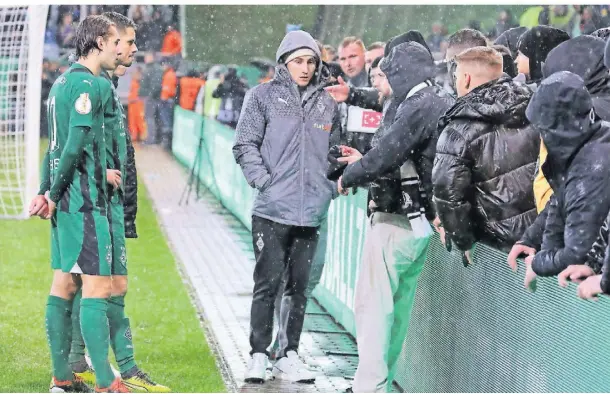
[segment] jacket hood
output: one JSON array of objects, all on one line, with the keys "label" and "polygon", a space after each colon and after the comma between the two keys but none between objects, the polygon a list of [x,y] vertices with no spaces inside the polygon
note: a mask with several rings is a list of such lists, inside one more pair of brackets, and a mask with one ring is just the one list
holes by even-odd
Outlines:
[{"label": "jacket hood", "polygon": [[312,36],[308,33],[299,29],[298,31],[292,31],[285,35],[276,52],[276,62],[279,64],[282,57],[287,54],[295,50],[302,48],[307,48],[313,50],[319,60],[321,58],[321,54],[318,46]]},{"label": "jacket hood", "polygon": [[428,46],[424,37],[419,31],[415,30],[410,30],[410,31],[394,37],[390,39],[385,47],[384,52],[384,57],[388,56],[393,48],[401,44],[411,42],[416,42],[420,44],[430,53],[431,52]]},{"label": "jacket hood", "polygon": [[518,128],[524,126],[528,123],[525,114],[528,103],[532,95],[531,90],[526,86],[516,82],[507,74],[503,74],[503,76],[497,80],[489,82],[476,88],[466,95],[458,99],[453,108],[449,110],[445,116],[446,120],[459,118],[485,122],[493,124],[502,124],[510,128]]},{"label": "jacket hood", "polygon": [[605,27],[597,30],[590,34],[590,36],[599,38],[605,41],[607,41],[610,36],[610,27]]},{"label": "jacket hood", "polygon": [[506,47],[510,50],[513,59],[517,57],[519,37],[529,29],[526,27],[516,27],[507,30],[497,37],[493,44],[498,45],[502,45]]},{"label": "jacket hood", "polygon": [[561,71],[568,71],[579,76],[584,80],[586,88],[592,96],[600,94],[610,95],[610,76],[607,69],[604,64],[604,56],[605,42],[601,39],[589,36],[583,35],[564,42],[560,44],[549,53],[543,67],[543,77],[546,78],[555,73]]},{"label": "jacket hood", "polygon": [[522,34],[517,45],[519,51],[529,58],[530,76],[530,80],[537,81],[542,78],[542,65],[545,61],[550,51],[561,43],[570,39],[569,35],[565,31],[547,26],[537,26]]},{"label": "jacket hood", "polygon": [[585,83],[581,77],[568,71],[561,71],[548,77],[542,82],[533,96],[527,108],[526,115],[530,122],[539,129],[548,153],[549,168],[561,172],[566,168],[571,159],[584,143],[588,141],[600,126],[600,122],[594,122],[594,115],[591,97],[585,86]]},{"label": "jacket hood", "polygon": [[393,97],[402,101],[412,88],[421,83],[434,78],[435,74],[435,65],[432,57],[428,50],[418,43],[414,42],[399,44],[399,45],[392,49],[389,55],[383,59],[380,65],[380,69],[384,72],[393,91]]}]

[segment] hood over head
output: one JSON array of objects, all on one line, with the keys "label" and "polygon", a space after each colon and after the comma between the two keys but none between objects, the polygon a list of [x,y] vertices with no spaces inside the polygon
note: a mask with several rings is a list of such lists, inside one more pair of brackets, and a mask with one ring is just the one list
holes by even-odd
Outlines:
[{"label": "hood over head", "polygon": [[594,121],[593,104],[589,93],[586,88],[584,80],[579,76],[568,71],[560,71],[544,79],[534,94],[527,108],[526,115],[530,122],[539,129],[550,159],[549,166],[555,170],[561,171],[565,169],[571,159],[584,143],[589,140],[599,127],[600,123]]},{"label": "hood over head", "polygon": [[288,32],[280,44],[276,52],[276,60],[278,64],[276,67],[275,80],[292,80],[286,66],[282,61],[291,53],[299,49],[306,48],[313,51],[317,59],[317,67],[316,72],[310,84],[311,85],[318,85],[324,77],[322,72],[323,64],[321,60],[321,52],[316,42],[310,34],[301,30]]},{"label": "hood over head", "polygon": [[499,36],[498,36],[494,42],[495,45],[502,45],[506,47],[510,50],[512,58],[515,59],[517,56],[518,49],[517,45],[522,34],[529,30],[527,27],[515,27],[505,31]]},{"label": "hood over head", "polygon": [[605,27],[597,30],[590,34],[590,36],[599,38],[605,41],[607,41],[610,36],[610,27]]},{"label": "hood over head", "polygon": [[542,25],[535,27],[521,35],[518,44],[518,50],[529,58],[530,74],[530,80],[535,81],[542,79],[542,65],[546,60],[547,56],[550,51],[561,43],[570,39],[569,35],[565,31],[548,26]]},{"label": "hood over head", "polygon": [[380,64],[380,69],[386,76],[393,92],[393,97],[402,101],[413,87],[428,80],[433,80],[435,73],[435,63],[429,51],[423,46],[416,42],[409,42],[400,44],[392,49],[387,57],[384,57]]},{"label": "hood over head", "polygon": [[431,54],[430,50],[423,35],[417,30],[410,30],[410,31],[394,37],[388,41],[385,47],[384,52],[384,57],[388,56],[393,48],[401,44],[409,42],[416,42],[420,44]]}]

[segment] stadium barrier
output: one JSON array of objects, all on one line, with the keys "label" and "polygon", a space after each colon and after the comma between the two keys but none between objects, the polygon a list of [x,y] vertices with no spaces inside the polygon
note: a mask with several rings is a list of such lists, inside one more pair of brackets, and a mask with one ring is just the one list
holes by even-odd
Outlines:
[{"label": "stadium barrier", "polygon": [[[430,246],[425,267],[420,278],[408,336],[399,360],[396,382],[407,392],[610,392],[610,342],[605,337],[610,315],[610,300],[604,296],[597,302],[582,301],[576,297],[574,284],[567,289],[559,288],[555,279],[539,279],[537,291],[533,294],[523,288],[523,268],[517,276],[507,267],[506,254],[481,244],[476,246],[473,266],[465,269],[457,252],[447,253],[435,235]],[[247,183],[231,152],[235,131],[213,120],[176,107],[174,121],[173,153],[180,162],[190,168],[195,160],[200,132],[204,139],[200,176],[203,183],[246,227],[251,228],[251,208],[255,192]],[[337,198],[332,204],[329,213],[329,245],[324,273],[314,295],[323,307],[351,333],[355,334],[353,307],[353,295],[360,262],[366,224],[366,193]]]}]

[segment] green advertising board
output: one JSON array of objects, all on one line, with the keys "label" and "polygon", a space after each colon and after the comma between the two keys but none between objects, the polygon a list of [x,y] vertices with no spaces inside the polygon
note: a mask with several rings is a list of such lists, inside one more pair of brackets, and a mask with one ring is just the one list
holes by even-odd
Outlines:
[{"label": "green advertising board", "polygon": [[[420,278],[408,336],[403,346],[396,381],[406,392],[610,392],[610,343],[605,336],[610,320],[610,299],[604,296],[597,302],[586,302],[577,298],[574,285],[562,290],[553,278],[539,279],[538,289],[534,294],[523,289],[523,270],[515,275],[508,267],[505,254],[481,244],[476,246],[473,266],[464,269],[458,251],[448,253],[434,235],[429,249],[425,267]],[[173,152],[178,160],[189,168],[195,159],[200,132],[204,139],[200,178],[217,197],[247,228],[251,228],[250,215],[255,192],[248,186],[231,152],[235,131],[217,122],[178,108],[175,113]],[[353,299],[366,231],[366,192],[360,191],[355,195],[337,198],[330,206],[328,245],[325,270],[314,295],[320,304],[351,333],[355,334]]]}]

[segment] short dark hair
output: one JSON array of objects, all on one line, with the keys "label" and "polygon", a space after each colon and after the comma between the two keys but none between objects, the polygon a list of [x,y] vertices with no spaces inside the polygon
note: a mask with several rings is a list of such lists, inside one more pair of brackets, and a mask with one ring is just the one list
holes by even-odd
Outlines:
[{"label": "short dark hair", "polygon": [[112,11],[108,12],[105,12],[101,15],[107,18],[116,25],[116,27],[119,31],[124,32],[128,28],[132,28],[137,31],[137,26],[133,20],[119,13]]},{"label": "short dark hair", "polygon": [[368,46],[367,51],[371,51],[377,49],[384,49],[385,47],[385,43],[380,41],[372,43]]},{"label": "short dark hair", "polygon": [[448,43],[448,47],[452,48],[456,47],[466,49],[474,47],[484,46],[488,46],[488,42],[484,35],[480,31],[468,28],[466,28],[457,31],[449,37]]},{"label": "short dark hair", "polygon": [[87,57],[92,50],[95,49],[100,50],[96,39],[101,36],[105,41],[108,37],[110,27],[115,26],[113,22],[106,17],[99,15],[90,15],[80,22],[76,30],[74,42],[76,49],[76,57],[79,58]]},{"label": "short dark hair", "polygon": [[379,66],[379,64],[383,58],[383,56],[381,56],[376,58],[375,58],[371,64],[371,69],[375,68]]}]

